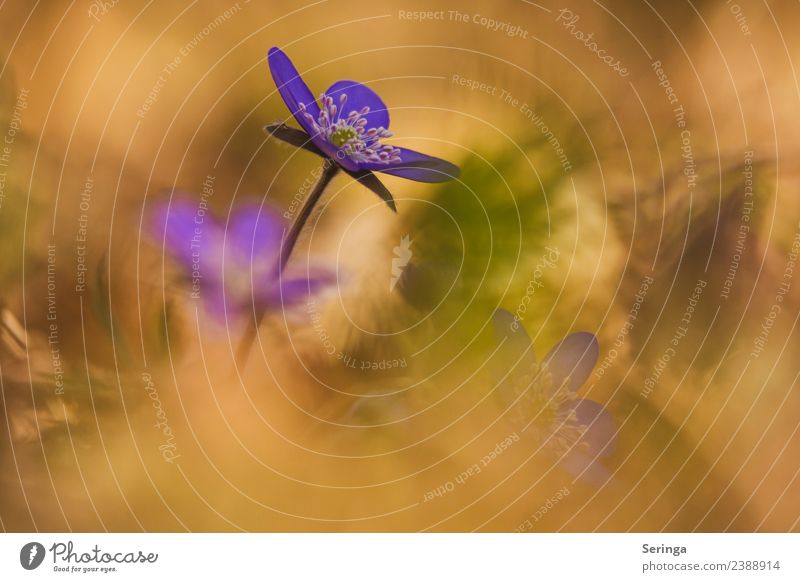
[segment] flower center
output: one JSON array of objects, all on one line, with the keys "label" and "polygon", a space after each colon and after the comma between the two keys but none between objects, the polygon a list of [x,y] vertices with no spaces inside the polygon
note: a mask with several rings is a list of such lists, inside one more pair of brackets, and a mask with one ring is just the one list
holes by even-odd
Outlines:
[{"label": "flower center", "polygon": [[554,387],[552,376],[545,363],[533,364],[529,372],[516,379],[514,386],[514,396],[515,402],[509,412],[511,421],[522,426],[524,430],[534,435],[537,440],[558,455],[563,456],[575,445],[582,447],[587,446],[583,439],[588,427],[579,423],[575,411],[568,403],[576,399],[576,394],[569,386],[569,378],[565,378],[559,386]]},{"label": "flower center", "polygon": [[358,110],[352,110],[345,116],[343,112],[348,98],[346,93],[340,94],[338,106],[331,97],[323,93],[320,97],[320,113],[316,119],[308,112],[304,103],[299,104],[301,111],[311,123],[315,132],[355,162],[360,163],[394,164],[400,162],[400,150],[391,145],[380,143],[381,139],[391,137],[392,133],[383,127],[367,128],[368,120],[366,116],[371,110],[367,105]]},{"label": "flower center", "polygon": [[329,137],[330,142],[338,147],[342,147],[351,140],[355,140],[358,136],[358,135],[354,128],[347,126],[343,127],[340,127],[331,133]]}]

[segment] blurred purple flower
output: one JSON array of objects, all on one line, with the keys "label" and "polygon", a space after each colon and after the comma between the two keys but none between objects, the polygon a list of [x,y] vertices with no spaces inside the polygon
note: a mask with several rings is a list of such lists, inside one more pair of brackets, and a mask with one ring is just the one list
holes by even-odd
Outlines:
[{"label": "blurred purple flower", "polygon": [[531,340],[523,328],[517,324],[513,315],[505,310],[497,310],[492,318],[498,345],[496,365],[501,379],[497,389],[497,394],[510,422],[532,435],[536,441],[556,456],[560,465],[573,475],[596,486],[605,484],[611,475],[599,461],[614,452],[616,445],[616,426],[611,414],[600,404],[592,400],[578,398],[577,393],[589,376],[598,358],[599,350],[595,336],[588,332],[573,333],[554,346],[541,362],[537,362]]},{"label": "blurred purple flower", "polygon": [[372,173],[376,171],[420,182],[446,182],[458,176],[459,168],[447,161],[410,150],[383,143],[382,140],[393,135],[389,131],[389,113],[384,103],[372,89],[355,81],[343,80],[335,83],[316,100],[287,55],[276,46],[268,52],[268,63],[274,81],[281,96],[303,132],[281,124],[269,125],[266,129],[277,138],[313,152],[337,165],[376,193],[394,209],[394,204],[390,193]]},{"label": "blurred purple flower", "polygon": [[333,281],[332,274],[321,272],[293,278],[283,276],[278,265],[284,226],[279,216],[269,209],[254,202],[242,203],[232,211],[227,224],[195,199],[179,196],[170,201],[158,202],[151,216],[148,233],[159,246],[163,245],[164,252],[177,262],[191,280],[191,298],[202,300],[213,314],[228,319],[251,312],[295,304]]}]

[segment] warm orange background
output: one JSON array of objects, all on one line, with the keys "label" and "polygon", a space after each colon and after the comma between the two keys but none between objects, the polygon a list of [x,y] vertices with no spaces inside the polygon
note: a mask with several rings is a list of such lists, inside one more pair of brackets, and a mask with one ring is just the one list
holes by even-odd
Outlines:
[{"label": "warm orange background", "polygon": [[[0,136],[17,124],[0,204],[0,300],[7,311],[0,357],[3,395],[0,425],[0,524],[6,530],[184,531],[515,530],[566,486],[570,493],[530,527],[535,531],[610,530],[799,530],[798,286],[796,270],[760,356],[749,355],[779,292],[798,225],[798,107],[796,3],[740,1],[741,18],[722,2],[572,3],[578,27],[627,65],[630,76],[618,76],[556,20],[561,4],[503,1],[460,6],[468,21],[451,20],[443,2],[241,2],[178,3],[5,2],[0,10]],[[328,357],[305,308],[267,318],[246,368],[236,369],[232,353],[242,328],[213,321],[188,299],[176,270],[139,233],[143,209],[174,187],[198,193],[207,175],[215,176],[214,209],[224,215],[233,201],[255,196],[284,209],[319,160],[268,140],[260,127],[287,115],[267,71],[266,52],[273,44],[285,49],[316,93],[343,77],[369,83],[389,105],[396,141],[462,165],[462,181],[438,187],[385,177],[400,209],[394,216],[368,191],[339,176],[298,256],[333,265],[343,276],[339,290],[318,299],[322,321],[337,349],[363,359],[408,358],[409,366],[389,371],[353,370]],[[485,361],[493,346],[487,323],[497,305],[514,311],[547,244],[562,252],[524,322],[540,353],[577,328],[595,332],[607,357],[645,275],[655,279],[638,319],[606,374],[591,378],[581,393],[606,405],[621,427],[612,484],[598,491],[578,482],[523,440],[451,493],[424,503],[425,494],[456,478],[511,432],[494,405]],[[647,399],[641,389],[672,337],[698,278],[708,282],[686,337]],[[498,95],[454,84],[453,74],[503,90],[542,115],[568,154],[573,168],[566,172],[532,121]],[[392,249],[408,233],[425,278],[406,295],[388,292]],[[686,113],[698,182],[688,191],[679,128],[651,63],[659,59]],[[56,394],[48,332],[48,244],[56,244],[54,276],[60,353],[65,371],[64,394]],[[745,151],[753,150],[754,209],[730,295],[721,297],[743,220]],[[87,227],[87,290],[75,293],[80,204],[88,177],[92,180]],[[166,463],[143,373],[151,374],[180,458]],[[527,38],[488,30],[475,15],[520,26]],[[418,22],[400,17],[399,11],[445,10],[443,19]],[[182,60],[165,76],[148,111],[137,114],[175,56]],[[27,350],[13,342],[17,323],[26,329]]]}]

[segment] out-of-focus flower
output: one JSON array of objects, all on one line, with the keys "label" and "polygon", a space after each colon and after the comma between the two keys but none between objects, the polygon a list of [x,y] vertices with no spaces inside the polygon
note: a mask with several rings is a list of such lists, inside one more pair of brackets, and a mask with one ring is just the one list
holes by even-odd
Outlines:
[{"label": "out-of-focus flower", "polygon": [[267,131],[279,139],[313,152],[341,168],[376,193],[394,209],[393,197],[372,172],[376,171],[420,182],[444,182],[459,176],[458,167],[444,160],[404,148],[386,144],[382,140],[393,136],[389,129],[389,113],[384,103],[372,89],[355,81],[342,80],[335,83],[316,100],[287,55],[276,46],[268,52],[268,63],[274,81],[282,98],[303,131],[280,124],[267,126]]},{"label": "out-of-focus flower", "polygon": [[498,397],[509,422],[522,429],[556,457],[561,466],[579,479],[599,486],[605,483],[611,475],[599,461],[614,452],[616,444],[616,428],[613,418],[604,406],[592,400],[577,398],[577,393],[591,373],[599,353],[597,340],[593,334],[586,332],[573,333],[554,346],[541,362],[537,362],[530,338],[511,313],[504,310],[496,310],[493,320],[497,343],[497,368],[501,379],[497,388]]},{"label": "out-of-focus flower", "polygon": [[229,319],[255,310],[259,312],[276,307],[293,305],[333,281],[332,273],[320,270],[300,276],[284,275],[278,265],[284,226],[279,217],[268,208],[252,202],[242,203],[232,211],[227,223],[214,215],[197,201],[181,195],[171,201],[159,202],[152,215],[148,234],[169,256],[175,260],[191,280],[191,298],[202,300],[212,313]]}]

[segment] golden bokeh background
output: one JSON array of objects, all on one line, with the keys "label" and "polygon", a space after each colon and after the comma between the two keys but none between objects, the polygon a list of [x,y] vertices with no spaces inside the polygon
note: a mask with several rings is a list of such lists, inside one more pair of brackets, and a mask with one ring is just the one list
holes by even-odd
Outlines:
[{"label": "golden bokeh background", "polygon": [[[6,2],[1,5],[0,137],[0,240],[2,418],[0,425],[0,524],[5,531],[797,531],[800,527],[800,406],[797,321],[800,292],[794,262],[800,233],[797,166],[800,45],[793,30],[800,8],[793,2],[497,2],[205,1],[184,2]],[[339,284],[309,304],[268,314],[246,366],[234,362],[242,321],[218,321],[190,298],[179,270],[143,232],[150,207],[174,190],[199,193],[210,175],[213,210],[223,217],[242,200],[260,199],[282,212],[320,160],[268,138],[261,127],[288,116],[269,74],[265,56],[272,45],[285,50],[316,94],[340,78],[362,81],[377,91],[390,108],[395,143],[454,161],[463,169],[459,180],[438,186],[382,177],[398,201],[397,215],[351,178],[337,176],[293,259],[297,268],[314,263],[336,269]],[[493,397],[496,385],[487,363],[494,347],[490,321],[496,307],[516,311],[535,276],[539,282],[523,321],[540,355],[573,330],[592,330],[600,342],[600,362],[580,394],[605,405],[618,425],[617,450],[605,463],[614,478],[599,489],[577,479],[523,438],[461,484],[455,479],[512,433]],[[393,249],[405,235],[412,240],[413,259],[401,289],[390,290]],[[690,323],[665,366],[658,363],[672,343],[698,281],[703,282]],[[635,321],[628,317],[645,280],[652,280]],[[558,261],[535,274],[547,247],[558,249]],[[624,65],[624,74],[600,60],[590,43]],[[173,437],[165,438],[159,410]]]}]

